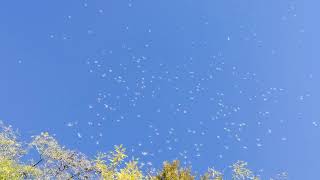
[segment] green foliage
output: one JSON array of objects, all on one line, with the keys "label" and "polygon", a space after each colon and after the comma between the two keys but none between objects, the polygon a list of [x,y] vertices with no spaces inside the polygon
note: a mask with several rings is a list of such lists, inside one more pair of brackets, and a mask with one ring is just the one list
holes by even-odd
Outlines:
[{"label": "green foliage", "polygon": [[[147,172],[143,172],[139,169],[137,160],[125,161],[127,157],[125,150],[122,145],[115,146],[113,151],[106,153],[99,153],[92,159],[81,153],[76,151],[67,149],[59,144],[54,137],[45,132],[33,137],[31,143],[23,143],[18,140],[17,134],[11,127],[4,126],[0,121],[0,180],[40,179],[61,179],[65,180],[78,179],[82,180],[91,179],[116,180],[193,180],[197,177],[192,173],[191,168],[186,168],[180,167],[180,163],[176,160],[170,163],[164,161],[163,168],[153,174]],[[230,166],[233,180],[243,180],[247,179],[258,180],[259,178],[252,171],[247,168],[247,163],[243,161],[239,161]],[[210,167],[205,174],[198,178],[202,180],[224,180],[224,174]],[[21,158],[25,156],[32,148],[38,152],[39,157],[36,161],[30,160],[22,163]],[[283,173],[273,179],[285,178],[287,174]]]}]

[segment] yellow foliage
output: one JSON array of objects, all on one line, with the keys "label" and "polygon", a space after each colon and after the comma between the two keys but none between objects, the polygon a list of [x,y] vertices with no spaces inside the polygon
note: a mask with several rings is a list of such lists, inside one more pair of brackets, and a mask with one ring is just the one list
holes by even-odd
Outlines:
[{"label": "yellow foliage", "polygon": [[115,151],[112,151],[109,156],[109,158],[108,158],[111,164],[110,163],[111,167],[111,168],[115,168],[128,156],[125,154],[125,150],[127,150],[121,145],[119,146],[115,146]]},{"label": "yellow foliage", "polygon": [[176,160],[171,163],[166,162],[164,163],[162,171],[159,172],[157,176],[153,177],[150,178],[153,180],[194,180],[194,176],[191,173],[190,169],[180,168],[180,166],[179,161]]},{"label": "yellow foliage", "polygon": [[220,172],[212,168],[209,168],[207,173],[206,173],[199,179],[204,180],[223,180],[223,174]]},{"label": "yellow foliage", "polygon": [[137,161],[131,161],[127,163],[126,162],[126,167],[120,170],[121,171],[117,174],[117,178],[115,179],[122,180],[138,180],[143,179],[143,177],[142,173],[139,169],[137,165]]},{"label": "yellow foliage", "polygon": [[41,170],[38,169],[29,165],[24,165],[18,164],[14,161],[12,160],[0,158],[0,179],[7,180],[16,180],[24,178],[33,177],[37,177],[42,174]]},{"label": "yellow foliage", "polygon": [[249,179],[256,180],[260,180],[259,176],[254,175],[254,174],[251,170],[247,168],[247,162],[242,161],[238,161],[232,165],[233,170],[233,174],[232,175],[233,179],[238,180],[244,180]]},{"label": "yellow foliage", "polygon": [[10,126],[8,127],[4,126],[0,121],[0,130],[1,128],[0,135],[0,158],[18,159],[19,158],[23,155],[24,155],[26,151],[23,149],[22,145],[17,139],[16,132],[14,132]]},{"label": "yellow foliage", "polygon": [[[34,137],[31,143],[22,143],[18,141],[17,133],[13,131],[11,127],[5,127],[0,121],[0,180],[40,179],[64,179],[68,180],[75,179],[84,180],[91,179],[114,180],[193,180],[196,178],[192,173],[190,168],[182,168],[177,160],[171,163],[165,162],[162,169],[158,171],[155,175],[144,173],[139,169],[137,160],[125,161],[126,156],[125,149],[122,145],[115,146],[113,151],[106,153],[98,153],[94,159],[91,159],[79,152],[67,149],[59,144],[56,139],[47,132],[42,133]],[[232,176],[234,180],[241,180],[248,179],[259,180],[258,176],[255,176],[253,172],[247,168],[247,163],[243,161],[238,161],[231,166],[232,170]],[[223,180],[223,174],[210,167],[206,174],[200,177],[201,180]],[[21,158],[32,148],[38,152],[39,157],[37,161],[29,161],[29,163],[21,162]]]}]

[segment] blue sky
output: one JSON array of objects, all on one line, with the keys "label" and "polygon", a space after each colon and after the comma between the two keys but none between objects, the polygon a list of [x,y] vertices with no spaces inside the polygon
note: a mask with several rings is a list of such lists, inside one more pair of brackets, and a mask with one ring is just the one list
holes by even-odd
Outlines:
[{"label": "blue sky", "polygon": [[148,166],[148,162],[152,162],[154,167],[159,167],[162,161],[177,158],[201,172],[213,165],[220,169],[239,159],[248,161],[250,166],[266,178],[283,171],[288,171],[290,179],[313,179],[317,177],[320,128],[318,105],[319,99],[319,56],[317,46],[319,41],[316,2],[287,0],[279,1],[208,1],[167,1],[126,0],[114,1],[93,0],[89,1],[13,1],[2,2],[0,14],[1,27],[0,32],[0,119],[17,128],[25,138],[45,130],[55,134],[61,143],[90,154],[111,149],[114,144],[124,144],[131,155],[139,158]]}]

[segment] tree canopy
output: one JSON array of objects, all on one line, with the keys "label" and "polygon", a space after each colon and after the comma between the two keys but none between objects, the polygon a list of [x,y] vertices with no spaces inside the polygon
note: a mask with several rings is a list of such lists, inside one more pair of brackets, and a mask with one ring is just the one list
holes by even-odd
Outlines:
[{"label": "tree canopy", "polygon": [[[162,169],[154,172],[150,172],[142,171],[138,165],[138,160],[127,160],[126,149],[121,145],[116,145],[112,151],[105,153],[98,153],[95,157],[91,158],[80,152],[68,149],[60,145],[56,139],[47,132],[44,132],[39,135],[32,137],[31,142],[21,142],[16,131],[10,126],[6,126],[1,123],[0,132],[0,180],[40,179],[67,179],[65,180],[80,179],[127,180],[192,180],[196,179],[207,180],[221,180],[225,179],[226,175],[219,171],[213,168],[209,168],[207,172],[203,175],[197,175],[192,172],[191,168],[185,167],[181,167],[178,160],[171,162],[164,162]],[[257,180],[261,178],[253,172],[247,167],[247,163],[243,161],[237,161],[229,167],[232,170],[230,175],[233,180],[243,180],[248,179]],[[36,151],[38,159],[21,160],[27,155],[32,151]],[[278,176],[277,179],[285,178],[287,174],[283,173]]]}]

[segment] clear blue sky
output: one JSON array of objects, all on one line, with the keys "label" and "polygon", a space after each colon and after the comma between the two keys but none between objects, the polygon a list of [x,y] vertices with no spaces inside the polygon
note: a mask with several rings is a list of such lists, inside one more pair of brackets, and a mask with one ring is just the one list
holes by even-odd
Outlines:
[{"label": "clear blue sky", "polygon": [[194,169],[201,172],[213,165],[220,169],[239,159],[248,161],[250,166],[264,177],[268,177],[279,172],[288,171],[290,179],[317,179],[319,167],[320,138],[319,86],[320,66],[318,48],[320,27],[317,22],[319,2],[311,1],[278,0],[264,1],[214,1],[210,0],[198,1],[192,0],[176,1],[118,0],[22,1],[11,0],[2,3],[0,9],[0,119],[20,130],[25,138],[45,130],[56,135],[61,143],[90,154],[111,149],[114,144],[124,144],[130,155],[141,158],[144,163],[152,162],[154,167],[159,167],[162,161],[177,158],[188,165],[190,161]]}]

